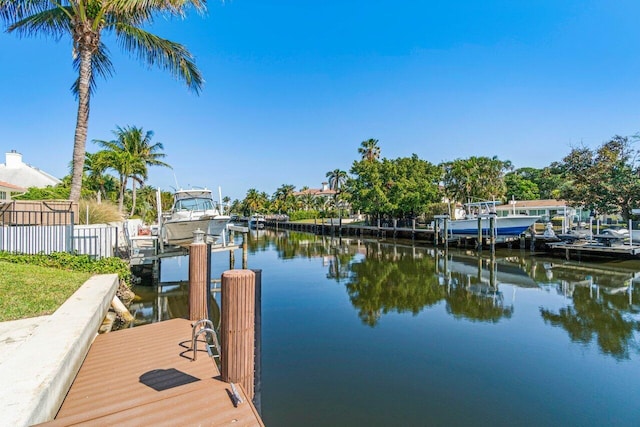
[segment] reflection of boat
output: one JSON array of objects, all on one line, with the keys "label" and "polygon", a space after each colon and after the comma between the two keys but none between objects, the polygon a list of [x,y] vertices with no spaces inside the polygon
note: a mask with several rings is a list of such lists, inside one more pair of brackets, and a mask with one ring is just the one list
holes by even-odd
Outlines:
[{"label": "reflection of boat", "polygon": [[197,229],[203,230],[208,241],[213,241],[220,237],[225,229],[231,218],[226,215],[222,215],[216,206],[213,200],[211,191],[206,189],[193,189],[191,190],[178,190],[174,195],[174,205],[162,225],[164,239],[168,244],[175,245],[180,245],[187,244],[193,241],[193,232]]},{"label": "reflection of boat", "polygon": [[[525,288],[534,288],[538,286],[536,282],[518,265],[506,262],[496,261],[493,267],[494,269],[493,274],[491,271],[491,264],[490,259],[480,258],[473,256],[466,257],[459,254],[450,254],[447,267],[451,273],[457,273],[469,277],[477,277],[481,282],[493,285],[498,284],[507,284]],[[492,277],[495,283],[490,283]]]},{"label": "reflection of boat", "polygon": [[255,214],[250,217],[248,224],[250,228],[255,229],[263,229],[265,226],[265,218],[263,215],[259,214]]},{"label": "reflection of boat", "polygon": [[448,232],[455,236],[465,236],[476,237],[478,234],[478,221],[481,220],[482,236],[488,236],[490,227],[490,218],[495,217],[495,234],[497,237],[518,236],[524,232],[541,217],[515,214],[510,214],[506,216],[496,216],[495,206],[500,202],[492,201],[478,202],[465,204],[465,210],[463,219],[447,220],[447,224]]}]

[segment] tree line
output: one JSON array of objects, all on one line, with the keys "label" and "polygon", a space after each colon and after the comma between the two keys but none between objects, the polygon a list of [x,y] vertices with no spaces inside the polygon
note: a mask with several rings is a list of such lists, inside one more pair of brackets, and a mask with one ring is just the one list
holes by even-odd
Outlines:
[{"label": "tree line", "polygon": [[358,149],[359,158],[353,161],[349,173],[338,169],[327,172],[326,177],[333,192],[330,197],[312,195],[305,186],[296,193],[294,185],[287,184],[280,186],[272,196],[251,187],[243,200],[234,200],[231,210],[246,215],[254,212],[287,214],[294,219],[313,216],[333,216],[340,213],[345,206],[374,218],[413,218],[441,213],[448,207],[442,201],[463,203],[482,200],[494,200],[504,202],[512,199],[521,200],[553,199],[564,200],[574,207],[581,207],[595,214],[620,214],[626,221],[631,217],[632,209],[640,207],[640,167],[638,161],[639,151],[633,147],[640,137],[616,135],[595,149],[582,146],[572,148],[565,157],[542,168],[525,167],[516,169],[510,161],[494,157],[474,156],[435,164],[414,155],[392,159],[381,157],[382,150],[377,139],[364,140]]}]

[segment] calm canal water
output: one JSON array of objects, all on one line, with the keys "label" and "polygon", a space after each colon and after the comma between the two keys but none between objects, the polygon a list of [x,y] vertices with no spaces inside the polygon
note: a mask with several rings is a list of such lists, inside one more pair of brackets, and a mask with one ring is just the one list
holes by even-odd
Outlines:
[{"label": "calm canal water", "polygon": [[[640,425],[640,261],[577,262],[531,255],[523,250],[497,251],[493,260],[487,250],[480,256],[471,251],[443,250],[410,242],[345,239],[340,240],[306,234],[262,231],[250,235],[248,268],[262,269],[262,416],[268,426],[348,426],[505,425],[564,426]],[[135,289],[143,299],[134,306],[139,324],[187,315],[185,284],[168,283],[160,294],[147,286]],[[161,272],[163,283],[188,279],[188,259],[164,259]],[[229,269],[228,254],[213,254],[213,272]],[[237,251],[238,269],[242,258]]]}]

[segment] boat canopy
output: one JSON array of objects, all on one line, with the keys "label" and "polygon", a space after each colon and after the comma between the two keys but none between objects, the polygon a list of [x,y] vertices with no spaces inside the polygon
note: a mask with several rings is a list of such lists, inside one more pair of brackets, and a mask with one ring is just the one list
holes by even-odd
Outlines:
[{"label": "boat canopy", "polygon": [[206,189],[194,189],[190,190],[179,190],[174,193],[174,199],[177,201],[182,199],[199,198],[205,198],[212,199],[212,194],[210,190]]},{"label": "boat canopy", "polygon": [[177,211],[181,210],[200,211],[210,210],[214,209],[213,202],[211,198],[189,198],[187,199],[180,199],[176,201],[174,208]]}]

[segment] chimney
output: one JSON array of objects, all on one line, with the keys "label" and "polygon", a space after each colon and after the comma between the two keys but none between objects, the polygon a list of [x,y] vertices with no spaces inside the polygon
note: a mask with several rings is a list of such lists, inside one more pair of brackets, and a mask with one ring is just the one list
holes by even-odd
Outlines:
[{"label": "chimney", "polygon": [[328,188],[328,183],[326,182],[322,182],[322,191],[326,191],[330,188]]},{"label": "chimney", "polygon": [[6,153],[5,158],[5,164],[7,168],[11,168],[13,169],[18,168],[23,164],[22,159],[22,154],[19,153],[15,150],[11,150],[11,152]]}]

